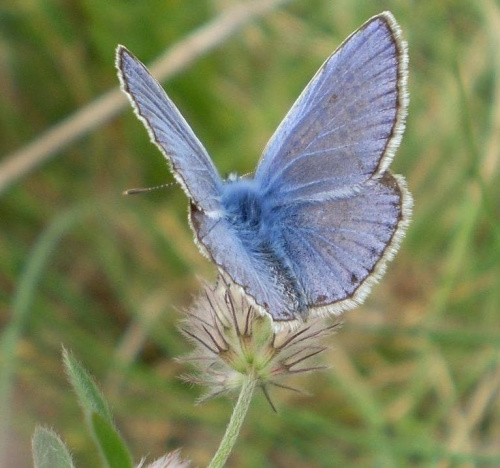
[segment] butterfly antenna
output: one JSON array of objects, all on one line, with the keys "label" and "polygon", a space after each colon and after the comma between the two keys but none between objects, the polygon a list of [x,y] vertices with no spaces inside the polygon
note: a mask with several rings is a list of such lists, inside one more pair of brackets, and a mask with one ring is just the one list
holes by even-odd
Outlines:
[{"label": "butterfly antenna", "polygon": [[173,183],[166,183],[168,184],[164,184],[152,187],[146,188],[134,188],[126,190],[121,194],[125,195],[133,195],[140,194],[157,190],[165,188],[174,185]]}]

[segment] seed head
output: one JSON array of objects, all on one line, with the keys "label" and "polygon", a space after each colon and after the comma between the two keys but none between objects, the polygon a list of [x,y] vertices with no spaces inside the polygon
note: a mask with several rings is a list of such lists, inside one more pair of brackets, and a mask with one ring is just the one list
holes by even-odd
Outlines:
[{"label": "seed head", "polygon": [[250,376],[256,380],[273,408],[267,389],[271,385],[298,391],[281,383],[282,378],[288,375],[324,369],[324,366],[309,365],[309,361],[327,348],[321,344],[322,339],[331,333],[339,325],[337,321],[332,324],[321,318],[315,318],[292,327],[287,325],[277,326],[268,314],[260,311],[239,288],[222,277],[214,288],[204,283],[202,292],[186,315],[181,331],[195,346],[195,350],[182,360],[191,361],[196,367],[196,373],[183,377],[188,381],[201,384],[208,388],[207,393],[201,397],[200,401],[239,389],[245,377]]}]

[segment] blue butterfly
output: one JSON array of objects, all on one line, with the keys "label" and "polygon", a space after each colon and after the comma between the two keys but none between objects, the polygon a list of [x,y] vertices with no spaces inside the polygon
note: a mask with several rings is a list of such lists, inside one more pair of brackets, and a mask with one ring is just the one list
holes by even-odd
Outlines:
[{"label": "blue butterfly", "polygon": [[265,148],[253,178],[237,177],[221,178],[207,152],[173,103],[143,64],[123,46],[118,46],[116,63],[122,88],[153,141],[166,157],[176,178],[190,199],[190,222],[201,251],[250,296],[255,304],[270,314],[274,321],[303,320],[310,314],[336,314],[360,304],[383,273],[387,262],[396,252],[410,219],[412,200],[403,177],[391,173],[388,169],[402,138],[408,104],[407,81],[407,48],[398,25],[391,13],[385,12],[370,19],[343,42],[321,67],[295,103]]}]

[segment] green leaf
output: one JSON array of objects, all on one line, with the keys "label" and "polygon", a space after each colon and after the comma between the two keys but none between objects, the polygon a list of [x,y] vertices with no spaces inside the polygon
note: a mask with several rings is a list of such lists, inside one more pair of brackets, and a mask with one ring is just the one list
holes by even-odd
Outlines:
[{"label": "green leaf", "polygon": [[35,468],[75,468],[69,451],[66,446],[56,433],[49,429],[41,427],[37,427],[32,440],[32,446],[34,465]]},{"label": "green leaf", "polygon": [[127,446],[112,424],[98,413],[93,412],[90,419],[95,439],[99,446],[101,454],[106,465],[110,468],[133,468],[132,458]]},{"label": "green leaf", "polygon": [[88,417],[93,413],[98,413],[102,418],[106,419],[109,423],[113,424],[113,418],[109,406],[102,393],[95,382],[82,365],[65,349],[63,349],[63,360],[66,372],[73,387],[77,395],[79,402]]}]

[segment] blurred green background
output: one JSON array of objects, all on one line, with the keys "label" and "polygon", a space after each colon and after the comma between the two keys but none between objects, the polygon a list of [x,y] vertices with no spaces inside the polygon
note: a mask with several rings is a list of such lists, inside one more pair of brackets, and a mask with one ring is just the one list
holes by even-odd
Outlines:
[{"label": "blurred green background", "polygon": [[[279,414],[273,413],[260,393],[256,395],[229,466],[234,467],[450,467],[500,467],[500,223],[499,149],[500,145],[500,5],[493,0],[394,1],[296,0],[247,25],[164,85],[214,159],[221,173],[253,171],[264,145],[309,79],[339,43],[373,14],[391,9],[409,42],[411,104],[405,137],[392,168],[406,177],[415,199],[414,219],[396,260],[363,306],[349,312],[322,361],[332,367],[324,372],[286,382],[304,388],[310,395],[273,391]],[[150,460],[178,447],[198,466],[205,466],[219,443],[233,403],[225,397],[194,406],[201,391],[177,379],[189,368],[174,359],[191,349],[176,328],[199,285],[198,278],[215,279],[215,268],[198,253],[186,219],[187,201],[178,186],[136,197],[122,197],[123,189],[167,183],[173,179],[160,153],[150,143],[143,127],[128,106],[120,115],[59,151],[52,159],[21,178],[0,195],[0,323],[1,327],[0,386],[3,462],[6,467],[31,467],[30,438],[37,423],[54,428],[71,448],[78,466],[98,466],[98,456],[88,436],[75,398],[62,371],[61,346],[69,348],[96,377],[110,401],[119,426],[137,461],[146,454]],[[230,0],[58,0],[3,0],[0,6],[0,161],[118,84],[113,56],[117,43],[124,44],[146,63],[200,27],[237,4]]]}]

